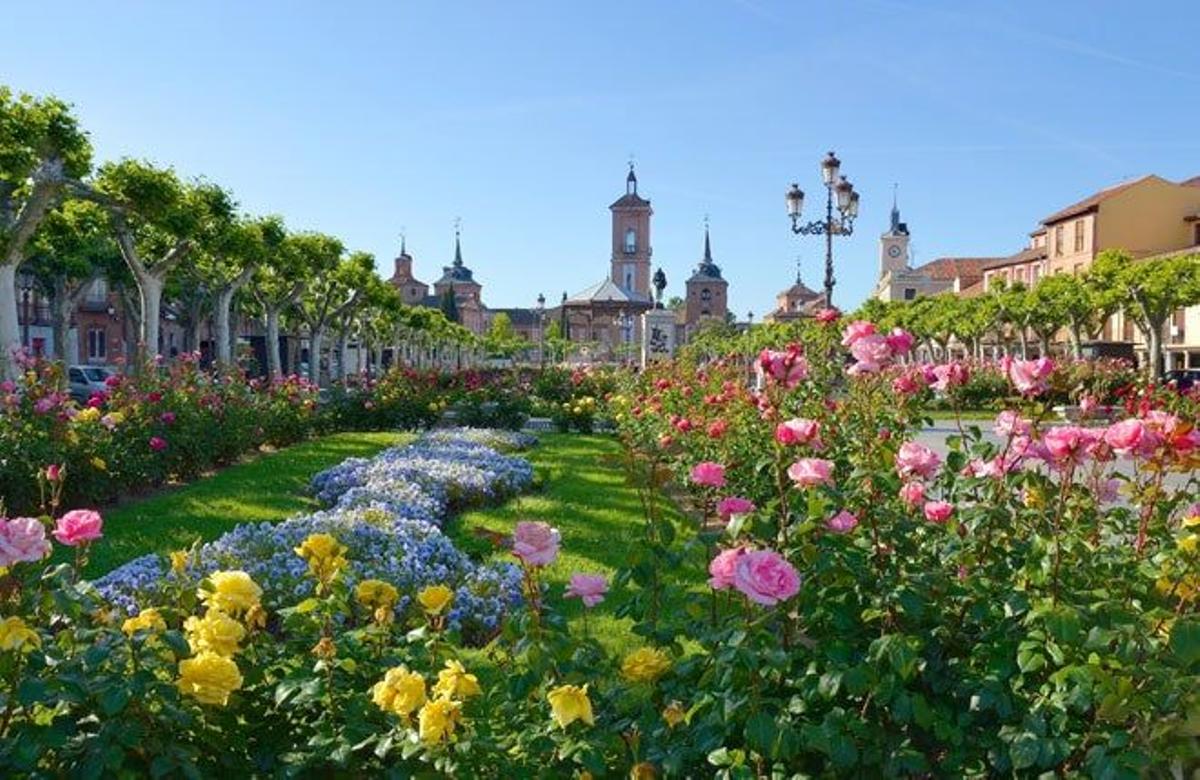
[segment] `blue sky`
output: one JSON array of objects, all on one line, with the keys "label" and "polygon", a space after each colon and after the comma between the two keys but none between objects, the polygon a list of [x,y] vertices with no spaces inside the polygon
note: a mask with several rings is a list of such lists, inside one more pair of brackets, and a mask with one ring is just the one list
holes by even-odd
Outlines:
[{"label": "blue sky", "polygon": [[0,81],[21,91],[55,94],[75,104],[102,160],[133,154],[227,185],[248,211],[281,213],[292,227],[323,230],[375,255],[387,276],[403,228],[420,277],[431,282],[452,256],[454,218],[463,219],[464,253],[492,306],[531,305],[540,290],[552,301],[606,276],[610,249],[607,205],[622,192],[627,158],[635,155],[642,193],[654,203],[653,254],[677,293],[701,255],[703,215],[710,215],[714,255],[730,281],[732,308],[761,315],[793,277],[797,255],[808,283],[819,287],[824,246],[819,238],[794,238],[788,229],[782,193],[798,180],[815,212],[820,156],[835,148],[863,200],[856,233],[835,248],[839,282],[835,302],[849,308],[864,299],[876,275],[878,234],[886,228],[894,181],[919,263],[946,255],[1002,255],[1019,249],[1040,216],[1123,178],[1154,172],[1174,180],[1200,174],[1200,57],[1192,2],[929,2],[886,0],[838,3],[755,0],[556,2],[226,3],[114,2],[5,3]]}]

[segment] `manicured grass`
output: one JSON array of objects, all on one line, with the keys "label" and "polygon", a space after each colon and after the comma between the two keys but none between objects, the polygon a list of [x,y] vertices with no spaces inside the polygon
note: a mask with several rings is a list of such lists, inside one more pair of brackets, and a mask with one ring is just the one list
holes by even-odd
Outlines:
[{"label": "manicured grass", "polygon": [[304,494],[311,476],[350,457],[370,455],[412,437],[398,432],[343,432],[302,443],[227,468],[205,479],[105,511],[104,539],[93,546],[86,575],[94,578],[133,558],[151,552],[163,552],[187,547],[197,539],[210,540],[239,524],[249,522],[276,522],[294,514],[318,508],[317,502]]},{"label": "manicured grass", "polygon": [[[960,414],[962,421],[994,421],[997,412],[989,410],[972,409],[970,410],[962,410]],[[934,421],[954,421],[957,417],[953,410],[936,409],[938,410],[925,410],[925,414],[929,415]]]},{"label": "manicured grass", "polygon": [[[628,551],[644,539],[642,507],[636,489],[626,482],[620,442],[608,436],[564,434],[542,434],[540,445],[523,454],[533,462],[542,486],[539,491],[515,498],[499,507],[467,512],[449,521],[445,532],[464,550],[481,557],[512,561],[511,554],[494,548],[476,532],[480,529],[508,535],[519,520],[541,520],[561,531],[561,553],[556,563],[545,570],[545,578],[551,585],[550,603],[566,611],[578,630],[583,631],[584,610],[578,599],[562,599],[563,589],[573,572],[602,573],[610,577],[627,561]],[[613,608],[621,596],[610,589],[610,598],[587,613],[588,632],[616,651],[640,643],[629,631],[629,620],[615,617]],[[686,585],[698,587],[703,581],[703,562],[698,560],[695,566],[689,566]],[[682,514],[666,499],[660,499],[666,514],[682,522]]]}]

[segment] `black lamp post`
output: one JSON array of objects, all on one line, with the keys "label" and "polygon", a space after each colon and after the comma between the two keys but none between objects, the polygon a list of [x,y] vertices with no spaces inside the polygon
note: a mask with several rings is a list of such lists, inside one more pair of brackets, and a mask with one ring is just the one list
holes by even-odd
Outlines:
[{"label": "black lamp post", "polygon": [[23,328],[22,345],[28,349],[31,344],[30,338],[31,312],[31,295],[35,282],[35,277],[32,271],[22,269],[18,274],[18,285],[21,292],[23,312]]},{"label": "black lamp post", "polygon": [[539,293],[536,302],[536,313],[538,325],[538,344],[539,366],[544,368],[545,364],[544,355],[545,304],[545,294]]},{"label": "black lamp post", "polygon": [[[832,241],[834,235],[851,236],[853,229],[853,223],[858,214],[859,196],[845,176],[839,176],[840,162],[831,150],[821,163],[822,180],[827,192],[826,213],[824,219],[801,224],[800,219],[804,198],[804,194],[794,182],[786,195],[787,211],[792,223],[792,232],[799,235],[824,235],[826,239],[825,271],[824,290],[826,307],[831,307],[833,290],[835,283],[833,268]],[[837,211],[836,218],[834,213],[835,202]]]}]

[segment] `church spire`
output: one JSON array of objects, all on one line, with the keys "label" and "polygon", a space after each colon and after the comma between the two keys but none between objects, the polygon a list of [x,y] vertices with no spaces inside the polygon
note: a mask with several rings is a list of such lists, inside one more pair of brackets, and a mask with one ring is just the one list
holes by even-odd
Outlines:
[{"label": "church spire", "polygon": [[462,267],[463,263],[461,251],[460,234],[461,220],[456,219],[455,224],[455,255],[453,263],[454,267]]},{"label": "church spire", "polygon": [[797,255],[796,260],[796,285],[803,285],[802,278],[802,259],[800,255]]},{"label": "church spire", "polygon": [[898,184],[894,183],[893,188],[893,204],[891,212],[891,222],[890,227],[892,232],[894,233],[898,232],[901,224],[900,219],[900,214],[897,203],[897,196]]},{"label": "church spire", "polygon": [[627,176],[627,195],[637,195],[637,180],[634,169],[634,163],[631,157],[629,161],[629,172]]},{"label": "church spire", "polygon": [[708,218],[706,214],[704,224],[705,233],[704,246],[704,263],[710,266],[713,262],[711,253]]}]

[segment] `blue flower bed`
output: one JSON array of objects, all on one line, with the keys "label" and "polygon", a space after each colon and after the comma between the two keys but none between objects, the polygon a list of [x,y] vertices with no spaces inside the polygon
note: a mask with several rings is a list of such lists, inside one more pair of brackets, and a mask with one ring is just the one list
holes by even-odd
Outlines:
[{"label": "blue flower bed", "polygon": [[164,585],[184,576],[193,581],[221,569],[242,569],[264,588],[264,604],[270,609],[286,608],[313,594],[313,584],[304,561],[293,551],[310,533],[331,533],[348,548],[346,579],[351,586],[364,579],[380,579],[395,585],[402,595],[396,611],[401,614],[410,609],[413,594],[429,584],[448,584],[456,593],[447,623],[469,639],[486,637],[497,628],[504,613],[520,600],[521,579],[519,569],[511,564],[477,564],[454,546],[438,527],[451,510],[468,505],[494,503],[530,486],[533,468],[522,458],[504,455],[478,442],[494,437],[494,441],[513,442],[514,434],[476,429],[455,429],[426,434],[409,446],[388,449],[371,459],[353,458],[313,477],[312,491],[331,508],[316,513],[294,517],[277,524],[257,523],[243,524],[199,548],[198,561],[192,561],[184,575],[173,573],[160,555],[142,556],[116,569],[94,583],[101,595],[126,614],[160,602]]}]

